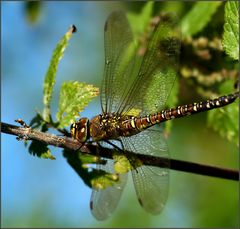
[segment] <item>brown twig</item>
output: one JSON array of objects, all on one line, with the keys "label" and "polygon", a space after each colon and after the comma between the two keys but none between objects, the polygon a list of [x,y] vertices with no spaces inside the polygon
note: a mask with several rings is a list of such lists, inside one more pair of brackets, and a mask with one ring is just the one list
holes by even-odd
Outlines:
[{"label": "brown twig", "polygon": [[[93,145],[86,145],[82,146],[79,142],[71,138],[65,137],[59,137],[55,135],[41,132],[32,129],[27,127],[20,127],[13,125],[5,123],[1,123],[1,132],[8,134],[15,135],[20,139],[36,140],[44,143],[58,147],[63,148],[70,150],[78,150],[81,146],[81,151],[90,152],[94,155],[94,152],[97,152],[97,147],[99,146]],[[231,169],[223,168],[201,164],[173,159],[170,159],[170,169],[180,171],[203,175],[227,179],[236,181],[239,180],[239,171]],[[167,158],[150,156],[148,155],[143,155],[137,154],[138,159],[142,161],[144,165],[148,165],[161,167],[165,167]],[[107,149],[101,150],[101,157],[112,158],[113,152],[111,149],[105,148]],[[136,156],[136,154],[132,152],[126,152],[130,155]]]}]

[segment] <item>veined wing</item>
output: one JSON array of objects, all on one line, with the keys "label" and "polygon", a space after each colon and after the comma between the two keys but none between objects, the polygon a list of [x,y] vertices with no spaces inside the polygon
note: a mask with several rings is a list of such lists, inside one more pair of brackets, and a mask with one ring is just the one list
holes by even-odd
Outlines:
[{"label": "veined wing", "polygon": [[176,75],[180,50],[180,31],[178,30],[176,17],[171,14],[166,14],[165,16],[159,17],[159,21],[155,26],[148,41],[140,48],[146,51],[142,52],[143,57],[137,57],[141,59],[141,64],[139,70],[135,76],[129,91],[119,105],[117,113],[125,114],[131,112],[131,110],[139,110],[141,115],[146,115],[161,110],[164,106],[172,88]]},{"label": "veined wing", "polygon": [[[117,174],[116,173],[114,167],[114,160],[107,159],[103,158],[108,162],[105,165],[101,164],[97,164],[97,169],[100,171],[105,171],[110,174],[116,174],[117,177],[118,175],[118,181],[113,182],[113,185],[109,185],[105,188],[99,189],[93,189],[90,202],[90,208],[93,215],[96,219],[100,220],[104,220],[108,218],[114,211],[116,208],[121,197],[122,193],[127,181],[127,173]],[[100,183],[101,186],[105,186],[105,184]]]},{"label": "veined wing", "polygon": [[144,115],[161,110],[164,106],[169,95],[175,79],[178,65],[178,61],[180,46],[180,33],[177,27],[176,18],[172,15],[168,14],[164,16],[160,17],[149,37],[138,48],[134,43],[132,33],[127,19],[124,13],[120,12],[113,12],[109,17],[105,25],[105,67],[103,80],[101,90],[101,104],[103,113],[108,112],[115,112],[119,114],[131,114],[131,111],[141,111],[141,114]]},{"label": "veined wing", "polygon": [[138,200],[142,207],[148,212],[152,214],[159,214],[165,205],[167,198],[168,194],[169,178],[169,160],[167,160],[168,156],[168,148],[164,139],[160,131],[153,128],[149,128],[151,129],[143,131],[136,135],[129,137],[122,137],[121,139],[123,143],[125,149],[136,153],[161,157],[165,157],[166,158],[165,162],[166,164],[165,168],[162,168],[154,166],[147,166],[143,165],[132,170],[132,175],[135,188]]},{"label": "veined wing", "polygon": [[132,32],[130,28],[129,23],[124,13],[120,11],[118,11],[111,13],[105,24],[104,31],[105,59],[105,64],[104,75],[102,83],[100,95],[101,99],[101,105],[103,113],[116,111],[117,107],[120,103],[123,98],[125,91],[129,90],[131,83],[132,73],[134,65],[134,57],[133,59],[135,44],[134,46]]}]

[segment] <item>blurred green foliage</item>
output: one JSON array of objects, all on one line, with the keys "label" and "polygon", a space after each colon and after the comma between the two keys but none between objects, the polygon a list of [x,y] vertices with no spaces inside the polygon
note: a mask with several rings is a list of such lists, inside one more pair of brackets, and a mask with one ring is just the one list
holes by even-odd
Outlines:
[{"label": "blurred green foliage", "polygon": [[190,36],[192,36],[196,34],[202,30],[208,24],[211,19],[213,14],[215,13],[218,8],[218,7],[223,3],[219,1],[213,2],[204,2],[200,1],[195,3],[191,10],[183,17],[181,21],[181,25],[183,37]]},{"label": "blurred green foliage", "polygon": [[[239,66],[235,60],[237,60],[239,56],[239,28],[238,24],[239,16],[239,2],[229,2],[225,3],[221,2],[197,2],[188,13],[184,17],[181,22],[184,36],[182,54],[184,57],[180,68],[181,76],[187,79],[189,84],[194,83],[190,79],[194,79],[196,87],[196,91],[204,98],[210,98],[212,99],[225,94],[229,94],[236,90],[233,85],[237,81],[238,69]],[[208,125],[218,132],[221,136],[226,138],[238,146],[239,136],[237,125],[238,121],[238,100],[231,105],[218,109],[207,112]],[[220,20],[220,17],[224,18],[224,20]],[[209,29],[213,29],[210,33]],[[221,25],[221,27],[216,25]]]},{"label": "blurred green foliage", "polygon": [[127,15],[129,21],[135,38],[138,38],[143,35],[149,25],[149,23],[152,17],[153,12],[154,2],[150,2],[146,4],[145,4],[140,13],[129,12]]},{"label": "blurred green foliage", "polygon": [[39,20],[41,14],[42,6],[42,2],[40,1],[26,1],[24,5],[25,12],[27,19],[30,24],[36,24]]}]

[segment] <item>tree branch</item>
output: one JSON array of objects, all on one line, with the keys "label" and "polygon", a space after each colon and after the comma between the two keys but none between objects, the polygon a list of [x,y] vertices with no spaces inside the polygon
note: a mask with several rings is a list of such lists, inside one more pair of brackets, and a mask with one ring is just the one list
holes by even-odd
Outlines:
[{"label": "tree branch", "polygon": [[[91,144],[85,144],[83,145],[74,139],[66,137],[59,137],[55,135],[34,130],[29,127],[21,127],[5,123],[1,123],[1,132],[8,134],[14,135],[18,136],[18,139],[35,140],[42,142],[46,144],[75,151],[81,148],[81,151],[87,153],[91,152],[92,155],[97,155],[93,153],[97,151],[98,146]],[[231,169],[223,168],[207,165],[196,163],[178,160],[174,159],[170,159],[170,169],[180,171],[192,173],[200,175],[204,175],[232,180],[239,181],[239,171]],[[142,161],[144,165],[148,165],[160,167],[166,167],[166,160],[169,161],[169,159],[162,157],[157,157],[146,155],[142,155],[127,151],[128,154],[136,156]],[[100,156],[112,159],[113,152],[111,149],[105,148],[101,152]]]}]

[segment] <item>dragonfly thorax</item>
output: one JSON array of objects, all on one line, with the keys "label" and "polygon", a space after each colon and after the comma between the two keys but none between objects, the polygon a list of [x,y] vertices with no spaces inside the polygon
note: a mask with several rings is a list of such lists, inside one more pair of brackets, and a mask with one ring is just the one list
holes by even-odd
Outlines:
[{"label": "dragonfly thorax", "polygon": [[90,135],[93,141],[98,141],[106,139],[114,139],[118,138],[120,134],[119,131],[120,131],[121,117],[116,115],[117,114],[111,113],[113,114],[101,114],[96,116],[92,118],[90,122],[90,126],[89,131],[90,129]]}]

